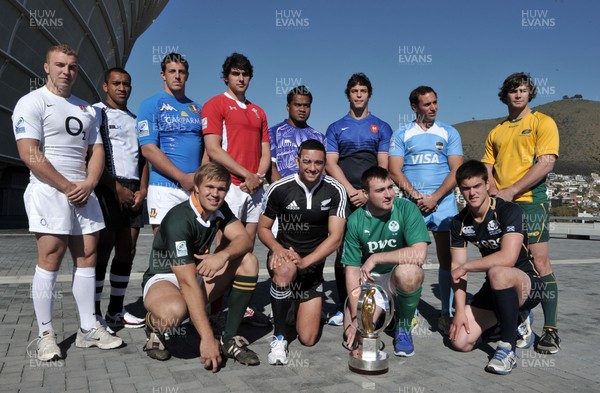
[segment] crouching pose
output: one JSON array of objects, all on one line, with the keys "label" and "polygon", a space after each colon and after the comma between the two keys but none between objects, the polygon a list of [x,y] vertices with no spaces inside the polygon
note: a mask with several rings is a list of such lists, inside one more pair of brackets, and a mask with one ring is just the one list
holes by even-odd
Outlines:
[{"label": "crouching pose", "polygon": [[[528,246],[527,226],[522,208],[513,203],[489,196],[488,174],[485,165],[478,161],[469,161],[458,168],[456,176],[457,183],[467,205],[452,221],[451,234],[452,280],[455,292],[455,300],[456,310],[450,332],[453,347],[460,351],[471,351],[483,333],[499,323],[501,337],[495,354],[486,367],[486,371],[499,374],[508,374],[516,365],[516,356],[515,352],[519,311],[530,310],[539,303],[543,289],[543,285],[536,270]],[[467,272],[486,272],[486,279],[481,289],[474,296],[470,305],[466,305]],[[467,242],[471,242],[479,248],[483,258],[467,261]]]}]

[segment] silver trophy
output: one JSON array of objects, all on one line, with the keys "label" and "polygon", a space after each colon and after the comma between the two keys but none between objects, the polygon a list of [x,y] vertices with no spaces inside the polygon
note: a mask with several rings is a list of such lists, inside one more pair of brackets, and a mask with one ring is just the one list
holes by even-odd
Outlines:
[{"label": "silver trophy", "polygon": [[357,329],[360,334],[358,349],[350,351],[348,364],[351,371],[361,374],[366,374],[373,375],[386,373],[388,370],[388,355],[380,349],[379,333],[385,329],[390,322],[394,314],[394,301],[382,287],[378,285],[370,283],[365,283],[355,289],[355,291],[361,291],[358,297],[357,310]]}]

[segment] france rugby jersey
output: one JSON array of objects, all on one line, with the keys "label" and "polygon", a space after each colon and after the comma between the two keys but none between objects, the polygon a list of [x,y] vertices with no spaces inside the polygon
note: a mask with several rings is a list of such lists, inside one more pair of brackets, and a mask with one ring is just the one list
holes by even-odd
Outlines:
[{"label": "france rugby jersey", "polygon": [[414,121],[395,131],[391,137],[389,155],[404,157],[403,173],[419,193],[430,194],[436,191],[450,172],[448,156],[455,155],[462,156],[463,152],[460,135],[456,129],[439,121],[435,121],[432,127],[425,131]]},{"label": "france rugby jersey", "polygon": [[[186,97],[180,100],[163,91],[143,101],[138,113],[137,126],[140,147],[146,144],[156,144],[178,169],[185,173],[193,173],[200,165],[203,152],[203,143],[201,129],[201,106],[195,102]],[[178,183],[160,173],[152,165],[149,184],[168,187],[179,187]]]},{"label": "france rugby jersey", "polygon": [[341,119],[331,124],[328,128],[326,134],[327,143],[326,150],[329,153],[339,153],[338,163],[344,174],[353,187],[360,189],[360,179],[364,171],[373,166],[377,165],[377,153],[388,153],[390,139],[392,132],[391,128],[389,124],[371,114],[364,118],[359,120],[355,119],[348,114]]}]

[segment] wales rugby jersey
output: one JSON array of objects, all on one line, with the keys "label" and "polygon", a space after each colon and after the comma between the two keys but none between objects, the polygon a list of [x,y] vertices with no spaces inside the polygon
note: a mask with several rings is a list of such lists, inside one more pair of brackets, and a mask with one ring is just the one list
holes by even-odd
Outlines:
[{"label": "wales rugby jersey", "polygon": [[389,155],[404,157],[404,162],[402,171],[413,186],[419,193],[431,194],[439,188],[450,172],[448,157],[452,155],[462,156],[463,152],[460,135],[457,130],[453,127],[437,121],[425,132],[415,120],[394,132],[391,139]]},{"label": "wales rugby jersey", "polygon": [[523,209],[515,203],[505,201],[499,198],[490,197],[490,205],[482,222],[478,224],[466,206],[451,222],[451,248],[467,248],[467,242],[474,244],[479,250],[483,258],[500,250],[502,236],[516,234],[521,235],[523,241],[515,267],[529,274],[537,275],[531,254],[528,248],[528,242],[527,225],[524,214]]},{"label": "wales rugby jersey", "polygon": [[[193,173],[200,165],[203,153],[203,143],[201,131],[201,106],[195,102],[186,97],[180,100],[163,91],[142,102],[137,119],[137,127],[140,147],[147,144],[154,144],[163,152],[178,169],[185,173]],[[161,173],[152,165],[149,182],[150,185],[155,185],[175,188],[180,187],[179,183],[167,177]]]},{"label": "wales rugby jersey", "polygon": [[277,241],[285,248],[293,247],[302,257],[314,251],[328,236],[328,222],[330,215],[346,219],[347,199],[346,192],[341,184],[329,176],[323,176],[319,183],[309,190],[299,177],[297,173],[276,181],[269,189],[263,201],[264,209],[264,215],[274,220],[278,219]]},{"label": "wales rugby jersey", "polygon": [[339,153],[338,164],[346,177],[353,187],[357,189],[361,189],[360,178],[365,170],[378,164],[377,159],[378,153],[388,153],[390,140],[392,133],[391,127],[387,123],[371,114],[360,120],[355,119],[348,114],[328,127],[326,134],[327,144],[326,149],[328,153]]},{"label": "wales rugby jersey", "polygon": [[149,266],[144,274],[142,288],[154,274],[160,274],[173,273],[171,266],[177,266],[194,263],[198,265],[198,260],[194,259],[194,254],[206,254],[210,247],[218,230],[222,230],[231,223],[237,220],[225,201],[220,209],[211,215],[207,221],[203,220],[200,213],[192,200],[193,196],[187,200],[169,210],[162,222],[153,243],[149,261]]},{"label": "wales rugby jersey", "polygon": [[[420,242],[431,243],[430,237],[420,211],[415,204],[405,199],[394,198],[393,209],[382,217],[375,217],[368,211],[368,203],[365,208],[359,208],[351,214],[348,220],[346,233],[344,239],[344,247],[341,263],[350,266],[361,266],[372,254],[396,250],[411,246]],[[373,271],[380,274],[389,272],[394,268],[395,264],[377,264]]]},{"label": "wales rugby jersey", "polygon": [[298,167],[296,161],[298,154],[298,149],[301,143],[309,139],[314,139],[319,141],[325,145],[325,135],[309,126],[302,128],[297,128],[291,125],[287,119],[270,128],[269,131],[271,154],[271,161],[275,163],[277,170],[282,178],[298,172]]},{"label": "wales rugby jersey", "polygon": [[[535,165],[537,157],[544,155],[559,155],[559,133],[556,124],[552,118],[539,112],[532,111],[521,119],[513,121],[507,119],[493,129],[489,134],[486,141],[485,152],[482,162],[493,165],[494,171],[494,178],[500,190],[507,188],[519,180]],[[545,178],[530,190],[522,194],[515,196],[514,202],[542,203],[547,201]]]}]

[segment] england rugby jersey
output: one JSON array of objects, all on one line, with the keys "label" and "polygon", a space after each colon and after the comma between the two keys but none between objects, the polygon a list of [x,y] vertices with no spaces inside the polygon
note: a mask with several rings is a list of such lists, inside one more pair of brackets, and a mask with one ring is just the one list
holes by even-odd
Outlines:
[{"label": "england rugby jersey", "polygon": [[453,127],[437,121],[425,132],[414,120],[393,133],[390,144],[389,156],[404,156],[403,173],[419,193],[430,194],[436,191],[441,185],[450,172],[448,157],[453,155],[462,156],[463,152],[460,135],[457,130]]},{"label": "england rugby jersey", "polygon": [[298,149],[301,143],[309,139],[314,139],[319,141],[325,145],[325,135],[309,126],[302,128],[297,128],[291,125],[287,119],[269,129],[271,153],[271,159],[276,165],[278,171],[282,178],[298,172],[298,167],[296,162],[296,158],[298,154]]},{"label": "england rugby jersey", "polygon": [[[142,102],[137,119],[137,127],[140,146],[151,144],[158,146],[161,150],[179,170],[185,173],[193,173],[200,166],[203,152],[203,143],[201,131],[201,106],[195,102],[186,97],[180,100],[163,91]],[[175,188],[180,187],[179,183],[165,176],[153,166],[150,175],[149,184]]]},{"label": "england rugby jersey", "polygon": [[378,153],[388,153],[390,139],[392,132],[389,124],[371,114],[364,118],[359,120],[355,119],[348,114],[341,119],[331,124],[326,131],[327,144],[326,149],[328,153],[339,153],[338,163],[344,174],[353,187],[360,189],[360,179],[364,171],[369,168],[378,164],[377,159]]},{"label": "england rugby jersey", "polygon": [[[72,95],[66,98],[53,94],[44,86],[22,97],[15,106],[12,117],[14,134],[16,140],[28,138],[38,140],[40,149],[44,152],[46,159],[69,181],[83,181],[86,177],[86,158],[89,145],[102,143],[98,130],[98,125],[95,109],[86,102]],[[30,182],[35,183],[43,182],[32,173],[30,175]]]}]

